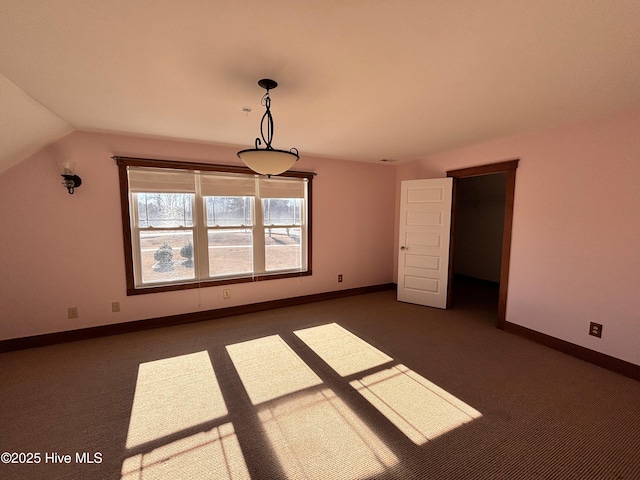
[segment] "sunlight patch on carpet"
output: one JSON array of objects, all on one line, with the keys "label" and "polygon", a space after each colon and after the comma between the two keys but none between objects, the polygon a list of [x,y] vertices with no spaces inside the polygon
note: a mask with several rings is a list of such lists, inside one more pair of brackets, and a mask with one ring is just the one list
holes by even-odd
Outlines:
[{"label": "sunlight patch on carpet", "polygon": [[287,479],[327,479],[346,480],[371,477],[382,473],[398,463],[397,457],[359,417],[331,389],[324,387],[321,379],[289,346],[281,337],[274,335],[226,347],[252,403],[257,406],[258,416],[271,447]]},{"label": "sunlight patch on carpet", "polygon": [[221,417],[227,414],[227,409],[207,351],[193,353],[140,364],[138,374],[127,438],[126,447],[130,448],[144,444]]},{"label": "sunlight patch on carpet", "polygon": [[322,381],[294,352],[277,334],[236,344],[225,346],[252,402],[255,405],[315,386],[320,385]]},{"label": "sunlight patch on carpet", "polygon": [[[482,416],[481,413],[446,391],[400,363],[350,381],[350,385],[356,390],[415,444],[420,445],[460,426]],[[332,323],[293,332],[332,368],[343,377],[366,371],[393,361],[393,359],[339,325]]]},{"label": "sunlight patch on carpet", "polygon": [[170,480],[191,478],[201,480],[237,480],[250,478],[234,429],[230,423],[226,423],[209,431],[203,432],[176,440],[146,453],[136,455],[126,459],[123,464],[121,480],[140,480],[145,479]]},{"label": "sunlight patch on carpet", "polygon": [[481,416],[479,412],[402,364],[349,383],[366,399],[383,414],[415,444],[420,445]]},{"label": "sunlight patch on carpet", "polygon": [[346,480],[367,478],[383,473],[398,463],[398,459],[384,443],[364,423],[350,408],[329,389],[322,389],[275,405],[260,412],[259,417],[276,455],[288,479],[327,479]]},{"label": "sunlight patch on carpet", "polygon": [[345,329],[336,323],[332,323],[293,332],[342,377],[350,375],[391,362],[393,359],[371,345]]}]

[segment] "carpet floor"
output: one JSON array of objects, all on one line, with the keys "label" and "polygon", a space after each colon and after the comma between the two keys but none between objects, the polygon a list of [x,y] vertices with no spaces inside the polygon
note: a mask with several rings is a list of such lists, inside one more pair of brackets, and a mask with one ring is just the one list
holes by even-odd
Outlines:
[{"label": "carpet floor", "polygon": [[495,328],[495,289],[485,285],[465,285],[456,290],[453,308],[445,311],[397,302],[392,290],[166,328],[0,354],[0,453],[0,479],[121,479],[369,479],[640,479],[640,383]]}]

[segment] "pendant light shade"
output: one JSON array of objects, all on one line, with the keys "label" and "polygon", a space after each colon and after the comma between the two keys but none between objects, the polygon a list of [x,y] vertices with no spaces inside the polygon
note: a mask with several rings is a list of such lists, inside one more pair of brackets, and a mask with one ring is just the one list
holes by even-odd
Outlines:
[{"label": "pendant light shade", "polygon": [[[262,103],[266,109],[261,121],[260,128],[262,141],[257,137],[255,141],[255,148],[243,150],[237,153],[238,157],[244,162],[246,166],[257,173],[269,176],[281,174],[291,168],[299,158],[298,150],[293,147],[290,151],[274,149],[271,144],[273,136],[274,124],[272,115],[270,109],[270,101],[269,90],[277,87],[277,83],[273,80],[269,79],[262,79],[257,84],[267,90],[262,99]],[[263,148],[259,148],[263,141],[266,146]]]},{"label": "pendant light shade", "polygon": [[238,152],[238,156],[242,159],[246,166],[257,173],[264,175],[278,175],[290,169],[295,163],[299,157],[295,154],[289,151],[270,149],[259,149],[255,148]]}]

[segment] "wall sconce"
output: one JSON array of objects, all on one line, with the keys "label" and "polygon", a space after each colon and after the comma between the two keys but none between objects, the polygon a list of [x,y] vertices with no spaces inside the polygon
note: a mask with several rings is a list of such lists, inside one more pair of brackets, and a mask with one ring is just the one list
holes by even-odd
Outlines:
[{"label": "wall sconce", "polygon": [[62,183],[67,189],[69,194],[73,194],[75,189],[81,185],[82,181],[80,177],[72,173],[70,166],[66,165],[64,167],[64,173],[61,175],[64,179]]}]

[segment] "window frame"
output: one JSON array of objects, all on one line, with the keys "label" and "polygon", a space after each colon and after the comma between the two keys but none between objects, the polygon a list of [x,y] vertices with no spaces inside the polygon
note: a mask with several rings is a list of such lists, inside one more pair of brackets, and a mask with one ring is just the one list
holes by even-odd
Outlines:
[{"label": "window frame", "polygon": [[304,205],[306,216],[306,270],[292,272],[258,273],[253,272],[247,276],[228,277],[219,279],[195,279],[178,283],[152,284],[136,287],[134,270],[136,269],[133,251],[134,245],[131,220],[130,195],[128,179],[128,167],[141,167],[184,170],[195,170],[211,172],[232,173],[247,175],[253,178],[261,177],[247,167],[167,160],[117,156],[112,156],[118,166],[124,253],[126,281],[126,292],[128,296],[135,295],[224,285],[307,276],[312,275],[312,180],[316,173],[299,171],[287,171],[277,176],[284,177],[307,179],[307,200]]}]

